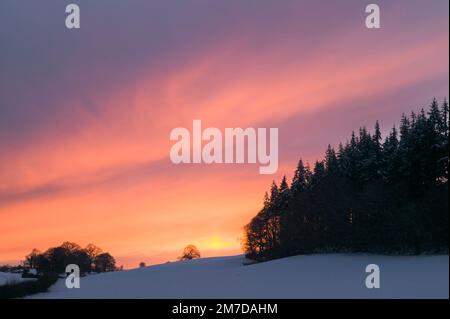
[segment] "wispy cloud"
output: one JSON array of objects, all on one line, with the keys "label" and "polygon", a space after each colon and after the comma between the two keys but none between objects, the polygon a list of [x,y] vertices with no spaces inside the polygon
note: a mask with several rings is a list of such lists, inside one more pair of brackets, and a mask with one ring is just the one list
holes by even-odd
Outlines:
[{"label": "wispy cloud", "polygon": [[[326,145],[346,137],[355,126],[372,124],[375,119],[385,120],[389,126],[405,111],[420,106],[435,95],[439,98],[448,94],[448,1],[434,1],[432,6],[424,1],[382,1],[384,27],[377,31],[364,29],[364,11],[359,1],[319,3],[312,1],[231,1],[200,3],[188,1],[174,3],[165,1],[112,1],[105,11],[101,1],[83,2],[83,24],[79,33],[69,33],[61,27],[62,5],[49,2],[4,1],[0,5],[0,37],[9,43],[0,54],[0,229],[5,239],[0,245],[0,260],[17,258],[38,242],[40,247],[66,239],[97,242],[126,256],[132,248],[143,255],[153,242],[164,243],[154,254],[161,254],[163,250],[174,250],[186,241],[208,242],[205,238],[220,237],[223,243],[232,243],[237,251],[241,227],[258,208],[264,191],[271,181],[290,171],[300,155],[311,161],[320,156]],[[171,164],[167,157],[170,149],[169,132],[173,127],[190,127],[194,118],[200,118],[205,126],[224,127],[275,126],[280,128],[280,168],[277,176],[260,176],[253,166],[187,166]]]}]

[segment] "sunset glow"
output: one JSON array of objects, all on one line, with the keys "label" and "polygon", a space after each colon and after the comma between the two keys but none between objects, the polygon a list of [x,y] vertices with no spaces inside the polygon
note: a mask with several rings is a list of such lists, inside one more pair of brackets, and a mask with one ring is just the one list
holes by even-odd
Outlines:
[{"label": "sunset glow", "polygon": [[[51,1],[39,1],[33,12],[18,2],[4,1],[0,4],[0,20],[9,29],[0,28],[2,47],[0,65],[0,263],[17,263],[34,248],[44,250],[68,240],[84,245],[94,243],[116,256],[119,264],[127,268],[136,267],[141,260],[149,264],[176,259],[185,245],[194,243],[204,256],[239,254],[243,227],[262,205],[264,193],[272,182],[292,172],[299,157],[311,162],[321,157],[327,145],[343,141],[361,125],[371,126],[378,118],[384,132],[392,127],[403,112],[420,109],[434,96],[440,100],[448,95],[448,33],[442,32],[448,24],[448,2],[435,0],[432,4],[412,1],[410,6],[402,6],[407,1],[383,1],[386,12],[381,29],[373,33],[363,26],[364,10],[359,0],[316,8],[313,1],[287,1],[285,6],[259,1],[224,1],[220,2],[182,1],[175,5],[164,1],[140,1],[116,2],[105,16],[101,1],[83,3],[86,14],[80,32],[73,34],[54,27],[59,23],[60,8]],[[260,175],[256,166],[247,164],[175,165],[169,160],[170,132],[174,127],[191,127],[193,119],[201,119],[204,127],[279,127],[279,167],[275,175]],[[33,28],[24,27],[23,21],[41,21]]]}]

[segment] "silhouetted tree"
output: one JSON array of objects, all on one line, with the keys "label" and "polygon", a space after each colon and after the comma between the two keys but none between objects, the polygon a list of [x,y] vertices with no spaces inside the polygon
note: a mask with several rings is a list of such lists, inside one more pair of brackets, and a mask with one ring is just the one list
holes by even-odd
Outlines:
[{"label": "silhouetted tree", "polygon": [[41,253],[38,249],[33,249],[32,252],[25,257],[25,266],[29,268],[38,268],[38,258]]},{"label": "silhouetted tree", "polygon": [[115,260],[109,253],[105,252],[100,254],[95,257],[94,262],[95,271],[100,272],[107,272],[116,270],[116,268],[115,264],[116,264]]},{"label": "silhouetted tree", "polygon": [[[55,272],[56,273],[64,273],[67,265],[72,264],[78,265],[81,273],[89,272],[94,268],[98,271],[105,271],[102,269],[114,270],[114,267],[110,267],[107,262],[110,262],[114,259],[108,254],[112,259],[108,260],[108,256],[102,256],[99,260],[96,259],[101,251],[102,250],[94,245],[90,244],[83,250],[78,244],[71,242],[65,242],[59,246],[50,248],[41,254],[37,249],[33,249],[31,253],[25,257],[25,266],[29,268],[36,268],[41,273]],[[102,263],[101,267],[98,267],[100,261]],[[106,262],[107,266],[103,266]]]},{"label": "silhouetted tree", "polygon": [[323,160],[315,163],[313,172],[299,160],[290,188],[284,176],[278,188],[274,180],[264,199],[263,207],[244,229],[246,235],[243,246],[247,256],[254,259],[263,260],[296,254],[332,251],[380,252],[385,253],[419,253],[425,251],[448,251],[448,220],[449,108],[446,99],[441,107],[434,98],[428,111],[412,112],[409,117],[403,114],[400,122],[399,131],[394,126],[382,143],[380,124],[376,122],[373,135],[364,127],[360,127],[358,136],[353,132],[346,144],[340,143],[337,153],[329,144]]},{"label": "silhouetted tree", "polygon": [[186,246],[183,251],[181,256],[178,258],[181,260],[190,260],[196,258],[200,258],[200,253],[196,246],[191,244],[187,246]]},{"label": "silhouetted tree", "polygon": [[89,243],[84,249],[84,250],[87,254],[89,258],[89,261],[91,269],[94,268],[94,261],[97,256],[102,253],[102,249],[91,243]]},{"label": "silhouetted tree", "polygon": [[302,159],[299,160],[299,161],[292,180],[290,189],[293,196],[306,190],[309,181],[308,180],[309,175],[308,172],[308,168],[304,166]]}]

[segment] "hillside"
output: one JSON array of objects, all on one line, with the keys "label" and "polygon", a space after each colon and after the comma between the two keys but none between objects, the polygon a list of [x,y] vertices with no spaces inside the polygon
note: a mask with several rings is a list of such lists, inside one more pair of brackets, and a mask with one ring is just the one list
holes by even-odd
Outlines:
[{"label": "hillside", "polygon": [[0,286],[6,284],[10,283],[14,283],[26,281],[34,280],[36,279],[28,278],[22,278],[21,275],[22,274],[16,273],[0,272]]},{"label": "hillside", "polygon": [[[242,265],[243,256],[209,258],[150,266],[145,268],[87,276],[81,278],[81,289],[67,289],[63,280],[59,280],[48,292],[33,296],[33,298],[449,298],[449,259],[447,255],[437,256],[391,256],[334,254],[336,255],[318,255],[296,256],[246,266]],[[366,289],[365,284],[365,266],[373,263],[378,264],[381,271],[381,289]]]}]

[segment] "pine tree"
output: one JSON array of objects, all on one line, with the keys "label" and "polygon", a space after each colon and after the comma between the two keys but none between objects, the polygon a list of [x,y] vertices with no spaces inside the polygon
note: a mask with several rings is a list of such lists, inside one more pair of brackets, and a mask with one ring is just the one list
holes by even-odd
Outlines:
[{"label": "pine tree", "polygon": [[289,187],[286,178],[286,176],[283,176],[280,186],[278,190],[278,198],[277,209],[279,212],[279,214],[283,214],[289,202],[291,195]]},{"label": "pine tree", "polygon": [[373,145],[374,148],[373,153],[373,161],[374,159],[373,168],[371,168],[375,171],[373,173],[373,177],[376,178],[380,176],[382,176],[382,167],[383,163],[382,154],[382,142],[381,144],[382,137],[379,123],[377,120],[375,126],[375,131],[373,137],[374,144]]},{"label": "pine tree", "polygon": [[271,185],[270,194],[270,207],[272,208],[276,208],[278,203],[279,197],[279,189],[274,180]]},{"label": "pine tree", "polygon": [[[431,129],[437,132],[439,132],[442,127],[442,122],[441,114],[437,100],[434,97],[433,100],[430,106],[430,109],[428,113],[429,116],[428,121],[431,126]],[[422,108],[422,112],[424,112],[423,110]]]},{"label": "pine tree", "polygon": [[424,251],[448,251],[448,113],[449,109],[446,99],[440,108],[434,98],[427,112],[423,109],[418,113],[412,112],[410,116],[402,115],[399,130],[394,126],[382,143],[381,129],[377,121],[373,136],[364,127],[360,128],[358,138],[353,131],[346,144],[339,143],[338,154],[329,144],[323,160],[316,161],[313,172],[300,160],[295,171],[290,189],[284,175],[279,187],[273,181],[269,194],[265,194],[263,209],[245,226],[246,238],[244,247],[248,257],[263,260],[296,254],[346,250],[358,252],[393,253],[420,253]]},{"label": "pine tree", "polygon": [[446,99],[445,99],[442,106],[441,112],[442,122],[442,126],[440,130],[441,134],[446,138],[448,139],[449,133],[449,105]]},{"label": "pine tree", "polygon": [[325,156],[325,165],[327,173],[336,173],[338,169],[338,163],[335,151],[334,150],[329,143]]},{"label": "pine tree", "polygon": [[442,105],[441,112],[441,118],[442,118],[440,131],[442,143],[441,152],[442,156],[440,160],[441,160],[443,173],[440,180],[444,181],[448,181],[449,157],[449,106],[447,100],[445,99]]},{"label": "pine tree", "polygon": [[380,149],[381,149],[381,141],[382,137],[381,134],[380,126],[378,121],[376,121],[375,127],[375,131],[373,137],[373,139],[377,148]]},{"label": "pine tree", "polygon": [[392,183],[399,179],[399,171],[398,173],[399,168],[398,149],[399,143],[398,138],[398,134],[397,130],[394,125],[388,136],[386,138],[382,148],[383,152],[382,172],[383,179],[388,182]]},{"label": "pine tree", "polygon": [[313,185],[317,185],[323,178],[325,175],[325,166],[323,161],[316,161],[314,167],[314,172],[312,176],[312,183]]},{"label": "pine tree", "polygon": [[296,168],[293,179],[291,183],[291,190],[292,194],[297,194],[306,190],[307,186],[307,172],[302,160],[303,159],[300,159]]}]

